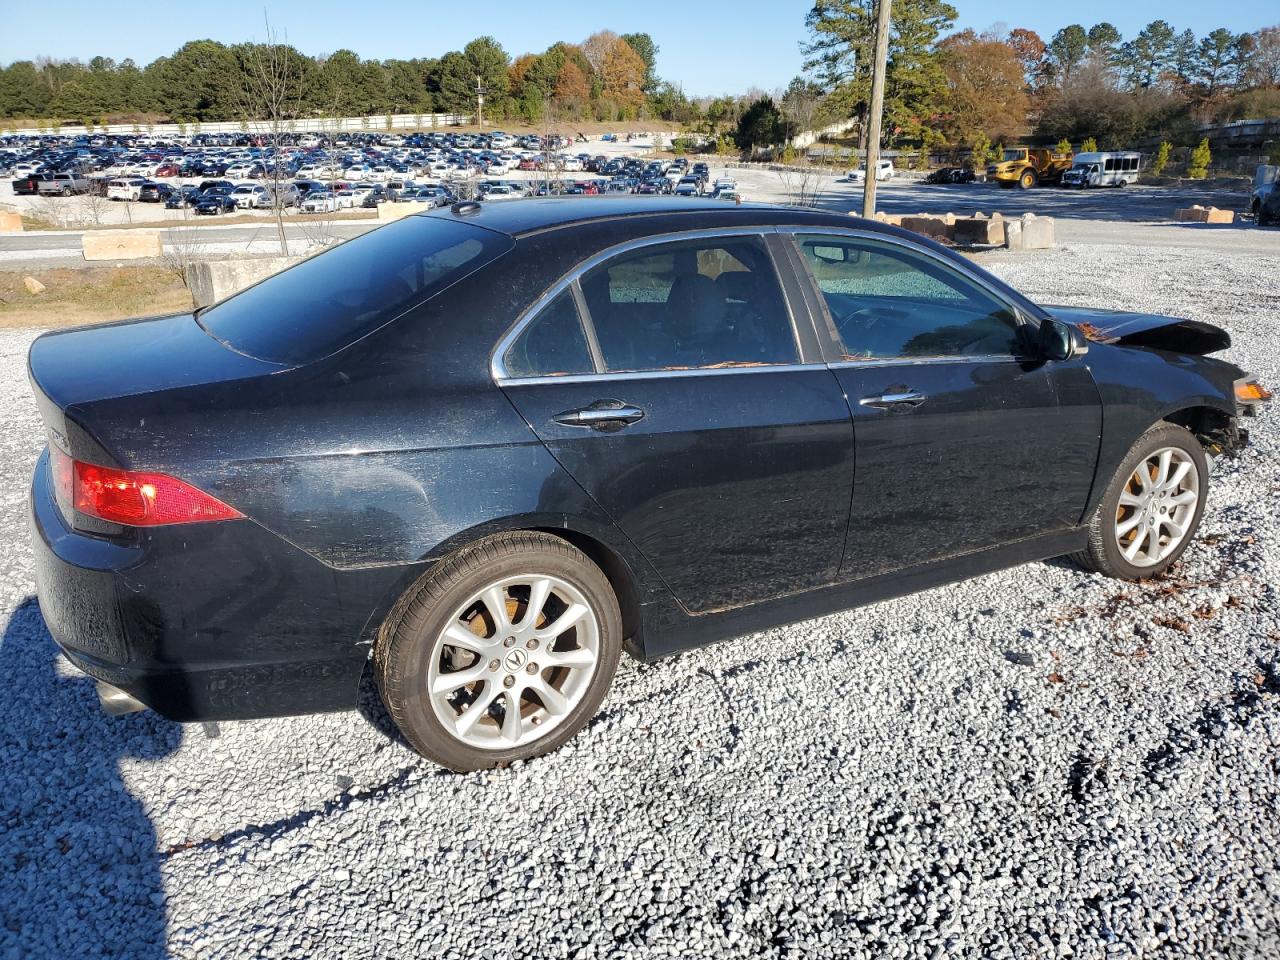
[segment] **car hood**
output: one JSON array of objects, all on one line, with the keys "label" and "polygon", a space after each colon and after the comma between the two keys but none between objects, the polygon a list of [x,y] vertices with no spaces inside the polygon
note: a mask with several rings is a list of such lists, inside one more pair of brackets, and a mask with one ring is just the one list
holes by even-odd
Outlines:
[{"label": "car hood", "polygon": [[1220,327],[1205,322],[1153,314],[1090,308],[1051,305],[1042,307],[1053,317],[1076,326],[1087,338],[1096,342],[1145,347],[1190,354],[1203,355],[1227,349],[1231,344],[1230,335]]}]

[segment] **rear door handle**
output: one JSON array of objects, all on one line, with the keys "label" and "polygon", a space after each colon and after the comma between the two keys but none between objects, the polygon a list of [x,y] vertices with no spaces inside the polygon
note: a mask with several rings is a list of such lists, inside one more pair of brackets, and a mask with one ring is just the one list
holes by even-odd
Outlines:
[{"label": "rear door handle", "polygon": [[566,411],[554,416],[553,421],[568,426],[588,427],[607,432],[620,429],[626,425],[641,420],[646,415],[641,408],[616,400],[599,400],[586,407]]},{"label": "rear door handle", "polygon": [[927,395],[912,391],[903,391],[865,397],[859,401],[860,405],[873,407],[881,409],[888,409],[896,407],[914,407],[918,406],[927,400]]}]

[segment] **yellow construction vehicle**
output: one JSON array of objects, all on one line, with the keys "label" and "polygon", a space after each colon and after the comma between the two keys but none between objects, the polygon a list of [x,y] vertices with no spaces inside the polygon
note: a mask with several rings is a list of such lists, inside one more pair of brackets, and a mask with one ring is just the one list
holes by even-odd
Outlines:
[{"label": "yellow construction vehicle", "polygon": [[1039,185],[1059,183],[1063,174],[1072,167],[1073,156],[1071,152],[1061,153],[1048,148],[1013,147],[1005,149],[1001,159],[987,168],[986,172],[988,181],[996,181],[1003,187],[1019,186],[1024,190]]}]

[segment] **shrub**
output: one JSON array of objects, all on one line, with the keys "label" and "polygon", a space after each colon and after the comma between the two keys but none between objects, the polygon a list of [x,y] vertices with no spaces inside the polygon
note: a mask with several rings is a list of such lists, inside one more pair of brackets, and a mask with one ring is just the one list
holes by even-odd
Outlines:
[{"label": "shrub", "polygon": [[1064,137],[1060,140],[1056,146],[1056,152],[1062,154],[1072,153],[1072,146],[1069,140]]},{"label": "shrub", "polygon": [[1098,152],[1098,144],[1096,138],[1092,136],[1090,136],[1083,141],[1081,145],[1081,153]]},{"label": "shrub", "polygon": [[1206,177],[1211,160],[1209,141],[1206,136],[1191,152],[1187,168],[1187,176],[1194,179],[1202,179]]},{"label": "shrub", "polygon": [[1163,141],[1160,145],[1154,158],[1149,166],[1148,171],[1152,176],[1160,176],[1168,164],[1170,157],[1172,145],[1169,141]]},{"label": "shrub", "polygon": [[975,136],[971,149],[971,167],[976,174],[982,172],[991,158],[991,142],[985,133],[980,133]]}]

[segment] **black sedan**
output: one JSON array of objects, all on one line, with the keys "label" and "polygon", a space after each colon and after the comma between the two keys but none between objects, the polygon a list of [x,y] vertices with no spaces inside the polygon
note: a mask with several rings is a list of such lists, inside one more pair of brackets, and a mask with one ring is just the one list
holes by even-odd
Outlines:
[{"label": "black sedan", "polygon": [[192,206],[194,213],[204,215],[217,215],[237,211],[237,202],[226,187],[213,187],[201,192],[200,196],[194,199]]},{"label": "black sedan", "polygon": [[1270,394],[1234,364],[1205,355],[1229,347],[1227,334],[1209,324],[1142,314],[1039,306],[947,249],[899,229],[811,209],[627,197],[460,204],[411,216],[333,248],[200,313],[54,332],[32,343],[29,375],[50,443],[36,465],[30,501],[41,609],[56,640],[116,710],[149,707],[178,720],[246,718],[353,707],[366,669],[407,741],[436,762],[465,771],[550,751],[575,734],[598,709],[623,651],[642,659],[1039,559],[1068,555],[1089,569],[1131,581],[1160,575],[1189,547],[1204,509],[1211,456],[1234,453],[1248,441],[1242,423]]}]

